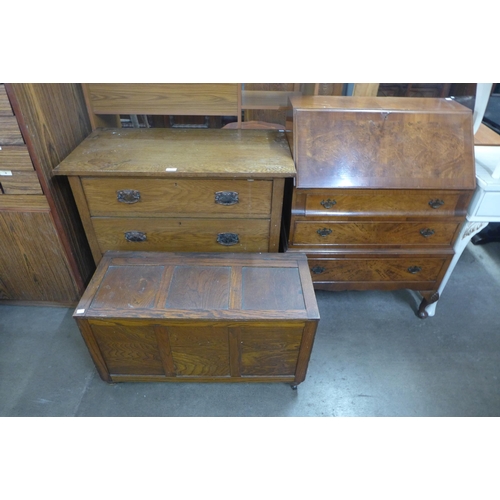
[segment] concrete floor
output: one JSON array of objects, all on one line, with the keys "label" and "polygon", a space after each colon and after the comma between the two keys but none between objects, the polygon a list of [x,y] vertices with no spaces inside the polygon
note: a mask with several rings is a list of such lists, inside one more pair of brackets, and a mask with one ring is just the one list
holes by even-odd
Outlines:
[{"label": "concrete floor", "polygon": [[268,384],[128,383],[109,385],[100,380],[72,316],[73,309],[0,305],[0,416],[256,416],[500,416],[500,242],[481,246],[469,245],[460,260],[443,294],[434,317],[422,321],[414,315],[418,303],[412,292],[316,292],[321,318],[306,379],[295,391],[283,383]]}]

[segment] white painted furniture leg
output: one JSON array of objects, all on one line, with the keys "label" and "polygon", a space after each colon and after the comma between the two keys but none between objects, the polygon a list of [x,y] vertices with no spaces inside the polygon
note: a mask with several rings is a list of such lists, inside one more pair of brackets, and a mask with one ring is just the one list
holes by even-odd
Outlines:
[{"label": "white painted furniture leg", "polygon": [[[454,247],[455,253],[451,262],[438,290],[439,296],[441,299],[441,295],[456,265],[467,245],[475,234],[476,234],[489,224],[486,222],[473,222],[467,221],[464,225],[457,239]],[[436,307],[439,300],[426,306],[425,310],[428,316],[434,316]]]}]

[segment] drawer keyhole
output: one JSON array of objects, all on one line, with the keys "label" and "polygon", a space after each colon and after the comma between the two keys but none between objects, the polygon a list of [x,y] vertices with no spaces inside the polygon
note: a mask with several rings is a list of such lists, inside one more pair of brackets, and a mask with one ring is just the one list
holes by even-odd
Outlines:
[{"label": "drawer keyhole", "polygon": [[325,237],[332,233],[332,230],[327,228],[321,228],[323,229],[318,229],[317,232],[321,237]]},{"label": "drawer keyhole", "polygon": [[333,207],[337,202],[334,200],[327,199],[326,201],[324,200],[319,203],[326,209],[329,209]]}]

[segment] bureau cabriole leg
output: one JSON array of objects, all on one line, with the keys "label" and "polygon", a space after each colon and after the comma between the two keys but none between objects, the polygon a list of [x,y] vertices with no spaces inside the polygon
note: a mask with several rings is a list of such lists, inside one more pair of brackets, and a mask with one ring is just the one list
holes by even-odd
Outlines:
[{"label": "bureau cabriole leg", "polygon": [[[454,248],[455,253],[443,279],[438,289],[438,299],[442,293],[456,265],[467,245],[474,235],[483,229],[489,223],[485,222],[473,222],[467,221],[462,228],[460,233],[455,243]],[[424,298],[419,308],[418,317],[425,318],[429,316],[434,316],[437,304],[437,300],[424,303],[427,300]]]},{"label": "bureau cabriole leg", "polygon": [[423,319],[427,318],[429,314],[426,310],[426,307],[430,306],[432,304],[436,304],[439,299],[439,292],[436,292],[428,294],[423,294],[423,298],[421,302],[418,310],[417,315],[419,318]]}]

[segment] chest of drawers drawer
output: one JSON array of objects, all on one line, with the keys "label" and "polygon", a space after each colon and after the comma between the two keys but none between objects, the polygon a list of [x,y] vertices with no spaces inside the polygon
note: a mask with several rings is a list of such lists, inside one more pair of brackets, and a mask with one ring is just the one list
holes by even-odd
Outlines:
[{"label": "chest of drawers drawer", "polygon": [[273,182],[264,180],[245,180],[205,179],[201,180],[185,179],[103,178],[82,178],[82,184],[88,204],[91,216],[115,215],[120,216],[131,216],[164,217],[168,215],[206,217],[269,217],[271,212],[271,200]]},{"label": "chest of drawers drawer", "polygon": [[137,218],[95,217],[92,221],[94,231],[102,253],[108,250],[133,251],[180,251],[193,252],[200,251],[221,252],[225,251],[260,252],[268,252],[270,224],[269,219],[253,219],[249,220],[235,219],[157,218]]},{"label": "chest of drawers drawer", "polygon": [[278,252],[285,178],[295,176],[295,169],[288,144],[283,132],[272,130],[182,130],[153,128],[144,130],[134,129],[97,129],[54,170],[55,174],[68,176],[96,265],[107,250],[120,250],[174,252]]}]

